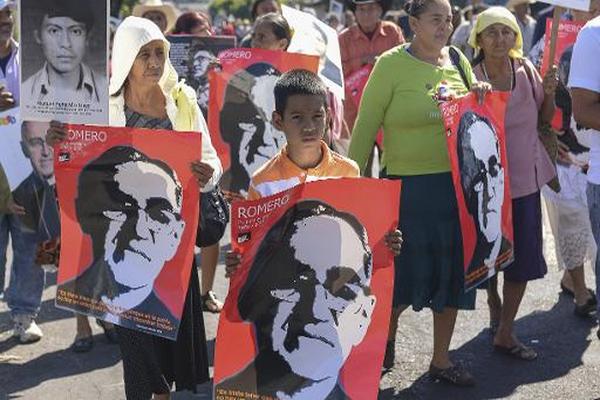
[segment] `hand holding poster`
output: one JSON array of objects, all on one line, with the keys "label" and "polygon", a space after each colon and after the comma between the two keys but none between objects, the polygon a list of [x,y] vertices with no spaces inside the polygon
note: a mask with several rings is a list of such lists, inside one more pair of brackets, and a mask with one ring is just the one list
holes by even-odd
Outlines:
[{"label": "hand holding poster", "polygon": [[92,127],[72,124],[68,128],[68,139],[57,147],[56,175],[59,200],[61,205],[61,233],[64,244],[60,260],[56,306],[89,315],[122,326],[175,340],[189,282],[199,210],[199,188],[190,168],[190,163],[196,160],[201,152],[201,137],[198,133],[124,128]]},{"label": "hand holding poster", "polygon": [[318,66],[318,57],[278,51],[272,51],[256,49],[232,49],[219,54],[220,70],[210,70],[210,99],[208,124],[212,142],[221,160],[225,173],[221,182],[223,188],[236,193],[246,194],[250,179],[253,173],[280,150],[286,143],[285,134],[272,126],[272,114],[275,108],[274,93],[275,82],[281,74],[293,69],[302,68],[316,73]]},{"label": "hand holding poster", "polygon": [[[241,264],[231,281],[230,290],[219,323],[215,357],[215,399],[287,399],[306,400],[345,399],[370,400],[377,396],[391,309],[393,282],[393,254],[386,248],[384,236],[398,225],[400,182],[358,178],[345,178],[311,182],[259,200],[234,202],[232,210],[232,247],[242,254]],[[377,198],[377,208],[371,201]]]},{"label": "hand holding poster", "polygon": [[[108,0],[20,0],[21,58],[21,114],[22,120],[58,121],[94,124],[108,124],[108,37],[107,33],[108,19]],[[62,45],[66,41],[68,46]]]},{"label": "hand holding poster", "polygon": [[447,134],[447,145],[458,206],[463,241],[465,280],[465,289],[470,289],[490,278],[497,272],[513,261],[512,207],[508,176],[506,169],[508,164],[506,152],[504,129],[504,119],[507,97],[506,93],[493,92],[486,95],[486,100],[483,106],[479,104],[474,94],[441,104],[441,109]]},{"label": "hand holding poster", "polygon": [[236,47],[236,38],[232,36],[214,36],[202,37],[190,35],[171,35],[167,37],[171,44],[171,49],[169,55],[171,61],[180,78],[185,79],[186,83],[195,89],[199,105],[205,117],[207,116],[207,112],[209,100],[209,89],[208,72],[212,65],[216,63],[218,54],[227,49]]}]

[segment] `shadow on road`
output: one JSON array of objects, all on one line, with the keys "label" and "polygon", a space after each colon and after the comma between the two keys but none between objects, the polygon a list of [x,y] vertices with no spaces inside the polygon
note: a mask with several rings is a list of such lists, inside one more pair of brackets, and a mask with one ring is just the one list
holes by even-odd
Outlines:
[{"label": "shadow on road", "polygon": [[[80,375],[88,372],[113,366],[120,362],[119,346],[107,344],[102,333],[94,336],[95,345],[90,353],[76,354],[69,349],[65,349],[43,354],[22,364],[6,363],[0,363],[0,399],[5,394],[18,393],[37,386],[43,382],[73,375]],[[9,339],[1,344],[12,341],[16,343],[16,339]]]},{"label": "shadow on road", "polygon": [[573,316],[573,304],[571,299],[562,296],[550,311],[540,311],[534,312],[518,320],[515,325],[517,335],[522,342],[536,350],[539,355],[537,360],[529,362],[515,359],[493,352],[491,344],[492,338],[488,329],[484,329],[475,337],[451,353],[452,359],[467,367],[476,376],[477,384],[474,388],[457,388],[442,382],[433,382],[427,374],[422,375],[409,387],[395,393],[392,388],[380,391],[379,400],[446,399],[491,399],[506,398],[512,394],[522,385],[553,380],[568,374],[571,370],[582,365],[582,356],[590,344],[587,337],[595,326],[593,319],[583,319]]}]

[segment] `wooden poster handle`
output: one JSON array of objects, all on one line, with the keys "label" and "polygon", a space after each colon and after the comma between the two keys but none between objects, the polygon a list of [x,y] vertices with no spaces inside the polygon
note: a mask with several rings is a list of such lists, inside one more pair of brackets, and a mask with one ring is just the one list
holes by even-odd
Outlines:
[{"label": "wooden poster handle", "polygon": [[553,66],[556,65],[555,60],[556,49],[558,32],[559,28],[560,18],[564,12],[566,8],[559,6],[555,6],[553,16],[552,27],[551,32],[549,54],[549,66]]}]

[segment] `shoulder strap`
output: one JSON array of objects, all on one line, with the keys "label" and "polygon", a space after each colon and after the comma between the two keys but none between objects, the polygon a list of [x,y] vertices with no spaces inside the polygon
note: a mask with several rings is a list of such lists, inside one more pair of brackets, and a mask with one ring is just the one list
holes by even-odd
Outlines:
[{"label": "shoulder strap", "polygon": [[460,54],[458,52],[453,46],[449,46],[449,56],[453,65],[457,68],[462,80],[466,87],[470,90],[471,86],[465,72],[463,67],[462,67]]},{"label": "shoulder strap", "polygon": [[525,60],[526,59],[521,59],[520,61],[522,66],[523,66],[527,75],[528,80],[531,88],[534,101],[538,102],[537,101],[535,90],[534,78],[533,78],[531,69]]}]

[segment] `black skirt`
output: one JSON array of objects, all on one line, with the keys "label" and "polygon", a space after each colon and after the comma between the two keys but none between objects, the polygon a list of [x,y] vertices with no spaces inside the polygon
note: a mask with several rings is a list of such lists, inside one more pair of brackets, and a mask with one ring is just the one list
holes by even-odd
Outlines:
[{"label": "black skirt", "polygon": [[194,263],[190,278],[190,282],[182,314],[177,340],[173,341],[167,339],[133,330],[116,326],[122,356],[126,397],[129,400],[146,400],[151,399],[153,393],[160,394],[169,393],[174,382],[177,391],[184,390],[196,391],[196,386],[209,380],[209,366],[203,317],[202,313],[198,274]]},{"label": "black skirt", "polygon": [[382,176],[391,179],[402,179],[399,228],[402,232],[404,241],[400,255],[395,258],[395,274],[393,306],[411,305],[415,312],[428,307],[436,312],[443,312],[446,307],[468,310],[475,309],[475,290],[464,292],[464,276],[462,238],[456,198],[451,173],[438,173],[429,175],[407,176]]}]

